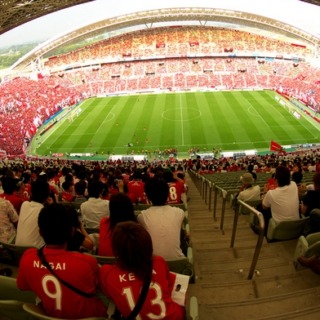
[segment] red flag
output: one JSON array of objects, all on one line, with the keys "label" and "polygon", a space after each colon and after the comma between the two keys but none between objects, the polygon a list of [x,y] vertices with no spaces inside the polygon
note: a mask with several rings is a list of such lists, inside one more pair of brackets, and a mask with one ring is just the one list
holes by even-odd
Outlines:
[{"label": "red flag", "polygon": [[272,140],[270,142],[270,151],[273,151],[282,152],[283,150],[282,146],[278,143]]}]

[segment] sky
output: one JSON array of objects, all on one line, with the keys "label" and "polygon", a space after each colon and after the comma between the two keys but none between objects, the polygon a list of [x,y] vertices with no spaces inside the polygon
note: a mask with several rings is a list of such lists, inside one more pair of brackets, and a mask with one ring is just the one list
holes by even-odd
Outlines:
[{"label": "sky", "polygon": [[96,0],[91,2],[66,9],[56,12],[34,20],[5,33],[0,36],[0,48],[6,47],[18,44],[36,42],[40,40],[44,41],[64,33],[91,23],[109,18],[134,12],[164,8],[193,7],[204,7],[224,9],[230,9],[258,14],[272,18],[293,25],[317,35],[320,37],[320,6],[311,5],[297,0],[196,0],[164,0],[158,1],[134,0],[118,0],[114,1],[106,0]]}]

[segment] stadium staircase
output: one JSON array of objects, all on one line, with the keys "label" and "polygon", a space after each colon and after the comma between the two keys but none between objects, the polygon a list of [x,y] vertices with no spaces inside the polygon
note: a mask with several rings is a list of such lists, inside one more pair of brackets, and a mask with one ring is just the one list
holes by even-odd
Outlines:
[{"label": "stadium staircase", "polygon": [[299,319],[306,320],[317,319],[320,313],[320,276],[301,266],[296,269],[293,263],[293,255],[297,240],[274,242],[268,243],[264,238],[259,257],[252,279],[248,279],[249,272],[258,237],[249,226],[248,216],[240,214],[234,246],[230,248],[234,211],[227,201],[223,231],[220,223],[222,203],[222,197],[217,197],[216,219],[213,218],[213,204],[208,201],[208,191],[204,192],[201,186],[201,179],[192,173],[187,173],[187,181],[189,188],[188,195],[189,199],[188,206],[191,245],[193,249],[195,283],[189,285],[188,296],[196,296],[199,302],[199,320],[266,319]]}]

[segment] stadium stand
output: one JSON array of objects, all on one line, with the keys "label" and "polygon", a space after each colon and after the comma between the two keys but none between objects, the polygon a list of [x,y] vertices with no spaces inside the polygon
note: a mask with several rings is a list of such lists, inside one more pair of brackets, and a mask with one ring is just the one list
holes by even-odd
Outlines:
[{"label": "stadium stand", "polygon": [[[201,174],[194,175],[191,170],[187,175],[188,195],[188,217],[190,240],[192,248],[192,260],[194,271],[194,283],[189,284],[188,297],[195,296],[199,303],[199,317],[220,319],[233,318],[237,313],[237,318],[246,319],[251,316],[252,309],[264,316],[272,316],[279,312],[290,318],[293,312],[292,303],[299,295],[299,302],[297,307],[294,303],[294,311],[301,315],[302,311],[312,315],[318,311],[318,305],[312,297],[320,284],[318,280],[310,270],[303,268],[294,269],[294,252],[298,239],[269,243],[264,237],[261,246],[260,254],[252,270],[252,261],[257,240],[257,236],[249,228],[248,215],[240,215],[233,245],[230,249],[230,241],[233,231],[234,212],[228,197],[224,198],[217,188],[217,198],[213,197],[215,189],[204,186],[210,184],[225,190],[238,189],[240,184],[240,175],[247,171],[248,164],[252,162],[257,166],[257,182],[263,186],[272,173],[264,171],[268,162],[281,162],[284,156],[280,155],[273,157],[266,155],[257,157],[245,157],[237,159],[202,160],[198,168],[214,166],[215,170],[202,170]],[[307,159],[307,163],[319,157],[319,150],[304,150],[287,155],[285,157],[292,170],[294,158]],[[14,166],[18,165],[30,169],[32,173],[39,172],[35,169],[53,165],[50,160],[37,160],[22,163],[10,159],[6,163]],[[101,163],[100,170],[116,166],[121,167],[130,166],[131,162],[111,162]],[[312,181],[313,172],[309,172],[306,164],[304,174],[304,180],[308,183]],[[62,160],[54,165],[61,168],[65,166],[72,167],[73,161]],[[95,168],[96,162],[87,161],[82,163],[88,168]],[[197,172],[196,163],[189,162],[189,168]],[[241,311],[241,317],[239,311],[244,302],[248,307]],[[188,161],[182,160],[181,165],[188,168]],[[274,302],[273,296],[279,297],[280,305]],[[215,219],[213,219],[213,207],[217,208]],[[16,266],[10,266],[16,275]],[[304,303],[309,300],[309,310]],[[291,298],[287,297],[290,291]],[[158,163],[151,164],[156,167]],[[142,209],[141,205],[136,210]],[[187,305],[191,302],[188,298]],[[169,164],[167,160],[162,162]],[[0,263],[0,267],[6,266]],[[224,220],[221,228],[222,219]],[[258,305],[263,307],[259,309]]]},{"label": "stadium stand", "polygon": [[[199,27],[182,27],[178,28],[159,28],[122,35],[69,53],[51,57],[45,63],[46,68],[53,72],[49,75],[40,76],[36,79],[17,78],[2,84],[0,88],[0,120],[2,131],[0,138],[0,148],[12,155],[23,155],[26,137],[32,137],[37,127],[53,114],[91,96],[159,89],[181,90],[193,88],[202,89],[226,88],[233,89],[261,88],[278,90],[281,94],[301,100],[308,104],[319,101],[320,88],[318,82],[320,78],[320,71],[303,60],[296,67],[291,59],[283,59],[284,56],[307,57],[311,54],[310,48],[297,47],[280,41],[240,31]],[[256,314],[266,317],[298,318],[304,314],[312,316],[319,312],[318,293],[320,282],[309,270],[297,270],[293,268],[293,252],[297,243],[296,239],[279,243],[269,243],[264,238],[259,257],[254,256],[257,237],[250,231],[246,215],[239,215],[236,246],[229,246],[230,236],[236,235],[233,226],[234,212],[228,201],[239,187],[241,174],[247,170],[248,161],[257,164],[258,182],[262,189],[271,174],[266,165],[270,161],[294,161],[298,156],[308,163],[314,159],[319,161],[319,150],[309,150],[272,158],[268,156],[202,161],[200,168],[189,167],[198,173],[188,176],[190,200],[188,204],[190,235],[193,251],[194,275],[195,283],[190,284],[190,296],[195,295],[199,301],[199,317],[205,319],[243,319],[254,318]],[[52,165],[52,160],[42,160],[29,157],[26,162],[33,174],[40,168]],[[125,164],[109,161],[102,165],[103,169]],[[72,166],[72,161],[60,160],[58,166]],[[266,58],[258,59],[253,54],[258,51],[265,53]],[[311,182],[310,176],[305,169],[304,182]],[[72,71],[72,66],[84,65]],[[97,163],[86,162],[89,167]],[[65,70],[66,65],[71,66],[70,70]],[[252,257],[255,268],[250,265]],[[6,166],[9,162],[5,161],[1,165]],[[236,53],[239,57],[229,56]]]},{"label": "stadium stand", "polygon": [[[268,243],[266,239],[262,241],[258,259],[256,259],[256,249],[258,238],[249,228],[248,216],[240,215],[237,225],[234,231],[234,211],[226,205],[225,221],[223,230],[220,229],[221,216],[217,215],[217,220],[212,219],[212,208],[208,210],[210,190],[203,187],[205,183],[201,176],[190,173],[189,177],[193,183],[188,179],[190,201],[188,205],[192,244],[193,248],[196,279],[195,286],[191,286],[191,292],[202,292],[197,294],[199,305],[199,315],[214,319],[276,318],[297,319],[303,316],[314,317],[318,311],[317,300],[310,298],[319,288],[318,276],[308,269],[304,268],[295,269],[293,262],[294,258],[294,252],[298,239]],[[217,197],[217,204],[219,213],[223,204],[222,197]],[[238,174],[230,171],[230,176],[235,175],[238,179]],[[305,301],[311,302],[308,307],[304,306]],[[225,175],[216,173],[216,177]]]}]

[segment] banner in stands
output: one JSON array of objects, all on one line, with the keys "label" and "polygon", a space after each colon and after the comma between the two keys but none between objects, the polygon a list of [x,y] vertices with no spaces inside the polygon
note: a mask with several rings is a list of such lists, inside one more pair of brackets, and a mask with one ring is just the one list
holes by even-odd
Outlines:
[{"label": "banner in stands", "polygon": [[270,151],[273,151],[282,152],[283,150],[282,146],[278,143],[272,140],[270,142]]}]

